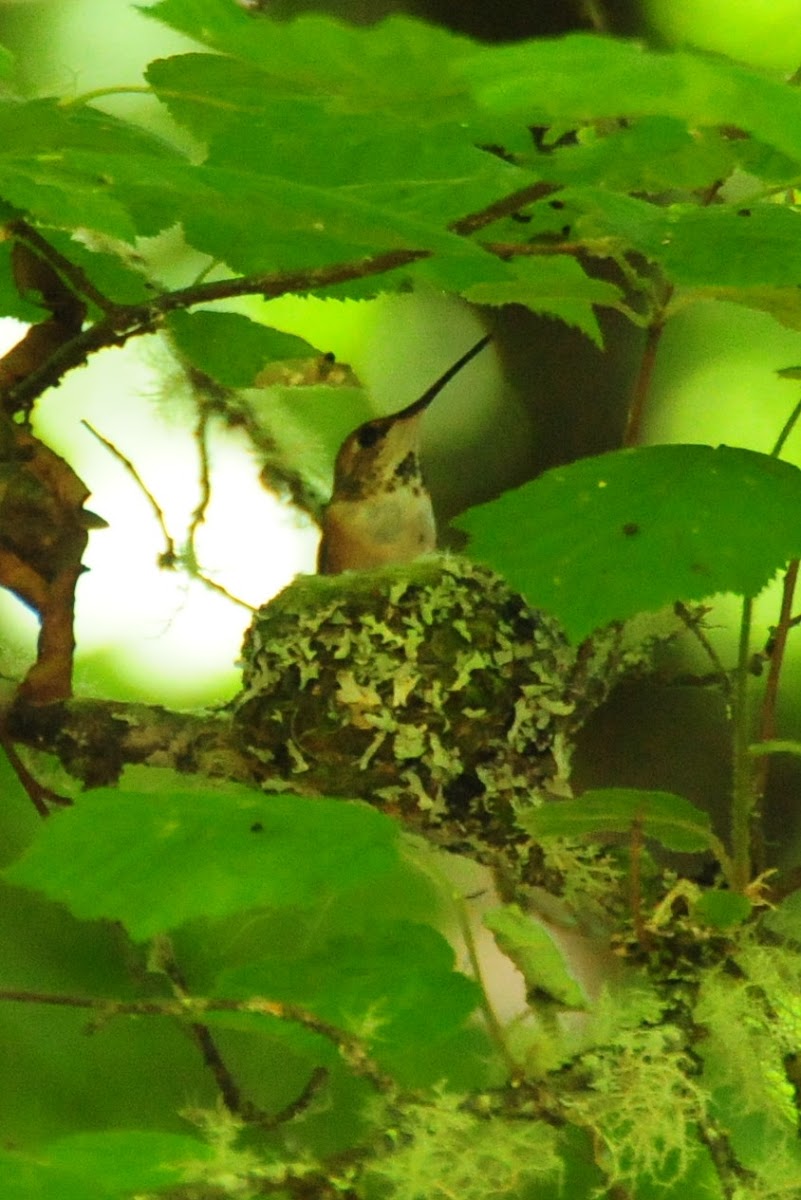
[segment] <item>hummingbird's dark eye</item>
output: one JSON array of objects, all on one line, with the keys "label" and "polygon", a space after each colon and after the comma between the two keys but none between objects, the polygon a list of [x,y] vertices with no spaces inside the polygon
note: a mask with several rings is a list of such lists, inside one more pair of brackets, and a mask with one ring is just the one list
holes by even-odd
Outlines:
[{"label": "hummingbird's dark eye", "polygon": [[357,433],[357,440],[360,447],[365,449],[373,447],[384,435],[384,430],[371,424],[367,424],[360,429]]}]

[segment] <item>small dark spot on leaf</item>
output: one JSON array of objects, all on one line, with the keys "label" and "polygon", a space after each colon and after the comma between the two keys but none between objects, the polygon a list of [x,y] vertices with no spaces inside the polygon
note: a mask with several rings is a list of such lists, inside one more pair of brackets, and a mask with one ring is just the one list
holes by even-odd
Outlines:
[{"label": "small dark spot on leaf", "polygon": [[751,210],[747,208],[744,208],[737,211],[737,215],[744,217],[751,217]]},{"label": "small dark spot on leaf", "polygon": [[514,212],[510,215],[512,220],[522,224],[530,223],[532,219],[531,215],[518,212]]},{"label": "small dark spot on leaf", "polygon": [[622,527],[622,531],[625,536],[630,537],[635,536],[641,532],[639,524],[635,522],[627,522]]},{"label": "small dark spot on leaf", "polygon": [[548,203],[552,209],[559,210],[563,209],[565,206],[564,201],[560,200],[553,200]]},{"label": "small dark spot on leaf", "polygon": [[692,572],[701,575],[709,574],[709,569],[707,565],[702,563],[693,562],[689,565]]},{"label": "small dark spot on leaf", "polygon": [[564,225],[561,230],[561,236],[566,237],[570,236],[573,228],[569,225]]},{"label": "small dark spot on leaf", "polygon": [[258,821],[253,823],[250,827],[250,832],[254,833],[258,833],[263,832],[264,827],[261,822]]}]

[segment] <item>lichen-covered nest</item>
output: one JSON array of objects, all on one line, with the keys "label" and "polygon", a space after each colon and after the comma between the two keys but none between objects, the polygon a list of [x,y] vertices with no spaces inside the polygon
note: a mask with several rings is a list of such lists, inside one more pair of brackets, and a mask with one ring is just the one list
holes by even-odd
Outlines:
[{"label": "lichen-covered nest", "polygon": [[456,556],[436,556],[405,566],[331,577],[301,577],[258,612],[243,644],[243,689],[233,704],[233,724],[243,750],[263,763],[263,784],[284,788],[288,777],[312,791],[366,798],[420,825],[445,820],[492,841],[505,841],[515,832],[515,811],[547,794],[566,795],[571,743],[587,715],[604,699],[614,681],[646,652],[627,643],[620,630],[610,630],[580,647],[570,645],[556,620],[533,609],[490,570]]}]

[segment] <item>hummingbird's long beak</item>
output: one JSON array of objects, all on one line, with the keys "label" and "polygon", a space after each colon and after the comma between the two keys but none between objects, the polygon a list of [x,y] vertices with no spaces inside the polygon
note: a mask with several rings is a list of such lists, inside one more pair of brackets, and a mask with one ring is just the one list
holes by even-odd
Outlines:
[{"label": "hummingbird's long beak", "polygon": [[415,416],[423,412],[440,392],[463,367],[470,361],[492,340],[490,335],[485,335],[454,363],[424,392],[422,396],[392,416],[393,421],[402,421]]}]

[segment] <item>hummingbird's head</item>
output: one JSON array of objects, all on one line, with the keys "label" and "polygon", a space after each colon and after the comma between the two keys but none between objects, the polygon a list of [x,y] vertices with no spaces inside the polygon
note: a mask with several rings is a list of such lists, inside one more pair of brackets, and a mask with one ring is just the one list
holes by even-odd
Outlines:
[{"label": "hummingbird's head", "polygon": [[419,454],[422,415],[426,406],[417,401],[401,412],[366,422],[348,436],[338,452],[335,467],[334,495],[339,498],[356,499],[383,491],[393,491],[420,479]]},{"label": "hummingbird's head", "polygon": [[336,458],[333,498],[355,500],[380,493],[421,486],[421,477],[419,463],[420,436],[422,416],[432,401],[446,385],[491,339],[487,334],[479,340],[431,385],[421,397],[396,413],[366,422],[350,434],[342,445]]}]

